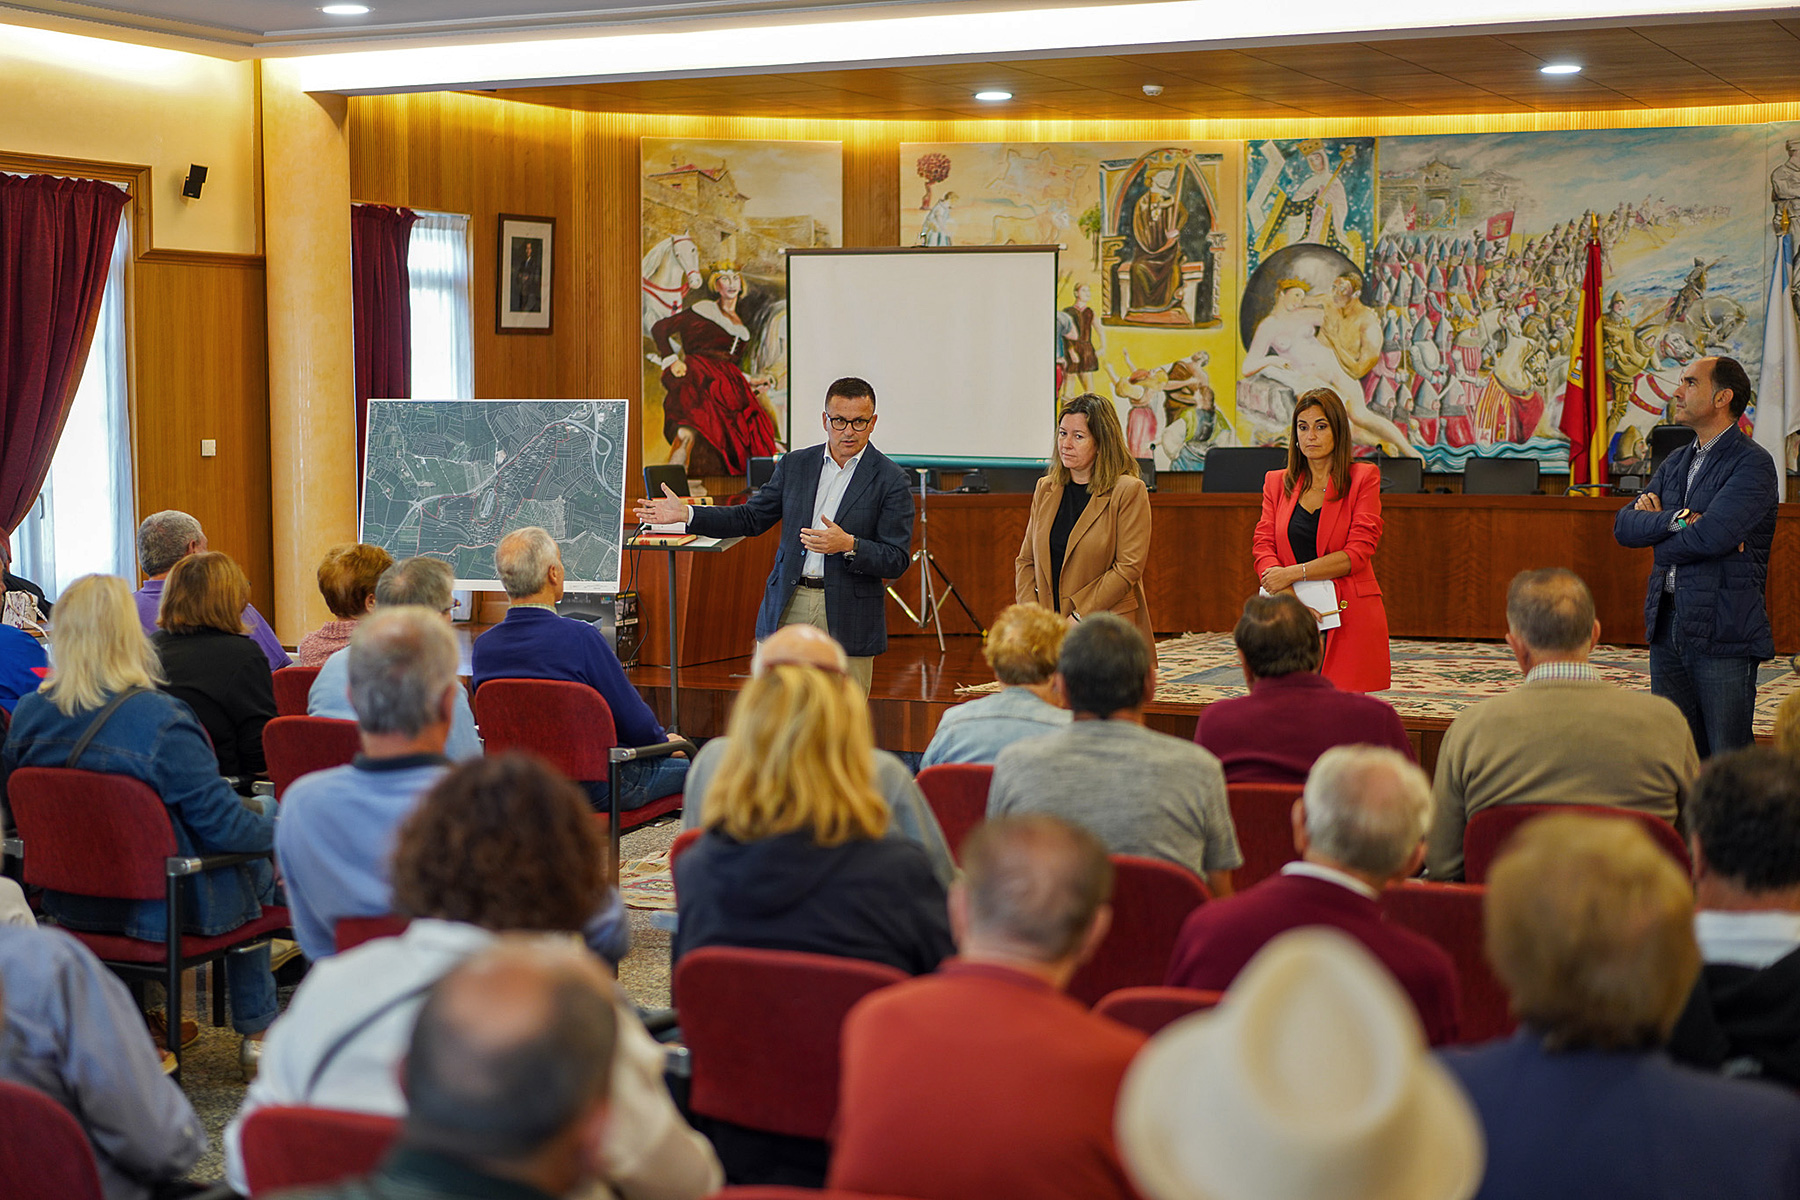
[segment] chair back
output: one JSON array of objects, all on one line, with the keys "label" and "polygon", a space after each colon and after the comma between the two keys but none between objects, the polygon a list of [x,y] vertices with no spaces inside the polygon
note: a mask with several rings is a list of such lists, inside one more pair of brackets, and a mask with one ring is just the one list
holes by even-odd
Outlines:
[{"label": "chair back", "polygon": [[1421,460],[1408,457],[1388,457],[1384,455],[1376,460],[1381,479],[1380,489],[1383,493],[1400,494],[1417,494],[1423,491],[1423,465]]},{"label": "chair back", "polygon": [[1463,493],[1469,495],[1519,495],[1536,493],[1540,482],[1540,469],[1537,460],[1526,458],[1488,458],[1472,457],[1465,463],[1463,475]]},{"label": "chair back", "polygon": [[1646,469],[1648,477],[1653,475],[1667,457],[1675,450],[1695,440],[1697,433],[1692,427],[1668,424],[1662,424],[1651,427],[1647,436],[1650,453],[1650,461]]},{"label": "chair back", "polygon": [[1077,971],[1068,989],[1070,995],[1091,1006],[1109,993],[1122,988],[1160,985],[1164,980],[1176,940],[1187,916],[1209,898],[1205,884],[1189,870],[1161,860],[1125,855],[1111,855],[1114,872],[1111,928],[1093,957]]},{"label": "chair back", "polygon": [[915,779],[938,821],[954,859],[960,863],[960,846],[971,831],[985,820],[988,797],[993,771],[992,764],[941,764],[921,770]]},{"label": "chair back", "polygon": [[269,1106],[254,1110],[242,1125],[240,1144],[246,1178],[252,1198],[291,1188],[324,1185],[372,1173],[398,1135],[400,1122],[394,1117],[310,1107]]},{"label": "chair back", "polygon": [[350,763],[361,750],[360,732],[356,721],[300,715],[276,717],[264,726],[263,743],[267,769],[278,799],[296,779],[313,772]]},{"label": "chair back", "polygon": [[1285,469],[1287,462],[1286,447],[1214,447],[1207,452],[1203,468],[1202,491],[1210,493],[1261,493],[1268,472]]},{"label": "chair back", "polygon": [[23,1085],[0,1081],[0,1182],[0,1189],[9,1200],[104,1200],[93,1150],[81,1126],[67,1110],[43,1093]]},{"label": "chair back", "polygon": [[180,853],[169,813],[158,794],[141,781],[126,776],[63,768],[26,767],[16,770],[8,781],[8,802],[27,850],[23,871],[26,884],[77,895],[126,900],[164,900],[168,894],[164,859]]},{"label": "chair back", "polygon": [[673,992],[692,1063],[690,1106],[695,1113],[766,1132],[815,1139],[828,1138],[835,1119],[839,1093],[841,1027],[848,1012],[862,997],[908,977],[894,967],[861,960],[795,952],[714,946],[690,951],[674,967]]},{"label": "chair back", "polygon": [[291,665],[272,672],[272,680],[278,716],[302,716],[307,714],[309,694],[320,668]]},{"label": "chair back", "polygon": [[1665,821],[1650,814],[1610,806],[1547,804],[1499,804],[1479,811],[1470,818],[1464,833],[1464,876],[1468,883],[1485,883],[1488,871],[1512,834],[1519,826],[1540,816],[1573,813],[1584,815],[1635,820],[1643,826],[1657,844],[1691,877],[1692,865],[1687,847],[1680,834]]},{"label": "chair back", "polygon": [[1155,986],[1125,988],[1109,993],[1094,1007],[1096,1013],[1138,1030],[1148,1036],[1153,1036],[1167,1026],[1191,1013],[1208,1010],[1216,1006],[1222,997],[1222,992],[1183,988]]},{"label": "chair back", "polygon": [[410,925],[412,918],[401,914],[392,913],[373,916],[355,916],[339,918],[334,927],[334,944],[336,952],[341,953],[369,941],[402,935]]},{"label": "chair back", "polygon": [[534,753],[574,781],[599,782],[609,780],[608,751],[618,743],[612,711],[598,692],[586,685],[563,681],[520,679],[491,679],[482,684],[475,693],[474,709],[487,754],[518,750]]},{"label": "chair back", "polygon": [[1486,958],[1484,944],[1484,885],[1404,881],[1389,886],[1381,896],[1381,906],[1386,919],[1424,936],[1444,949],[1454,961],[1460,990],[1459,1041],[1476,1044],[1509,1034],[1516,1026],[1506,990],[1494,974]]},{"label": "chair back", "polygon": [[1300,858],[1295,846],[1291,818],[1292,804],[1301,797],[1303,786],[1298,784],[1241,783],[1228,785],[1228,805],[1244,864],[1233,872],[1233,887],[1240,891],[1278,873],[1282,866]]}]

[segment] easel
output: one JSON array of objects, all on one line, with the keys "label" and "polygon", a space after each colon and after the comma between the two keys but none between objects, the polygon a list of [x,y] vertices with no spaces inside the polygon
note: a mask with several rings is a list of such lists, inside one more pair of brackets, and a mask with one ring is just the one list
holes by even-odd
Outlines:
[{"label": "easel", "polygon": [[[929,549],[928,503],[929,491],[927,484],[929,472],[927,468],[911,468],[918,473],[920,506],[918,522],[920,533],[920,547],[911,555],[910,562],[920,566],[920,605],[917,614],[904,600],[893,585],[888,585],[887,592],[921,631],[931,625],[935,630],[941,653],[946,649],[940,614],[941,605],[953,597],[984,638],[987,631]],[[933,571],[941,579],[946,590],[940,594],[934,585],[932,577]]]}]

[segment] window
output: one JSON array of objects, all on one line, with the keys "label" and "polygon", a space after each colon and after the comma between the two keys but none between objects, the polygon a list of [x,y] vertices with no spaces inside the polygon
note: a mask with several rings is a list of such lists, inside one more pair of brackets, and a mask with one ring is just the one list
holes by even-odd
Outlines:
[{"label": "window", "polygon": [[53,601],[70,582],[85,574],[102,573],[135,578],[135,529],[127,375],[127,340],[125,304],[132,224],[129,211],[119,223],[95,333],[77,392],[39,499],[15,533],[15,572],[39,585]]},{"label": "window", "polygon": [[468,217],[460,214],[421,212],[411,230],[408,253],[409,294],[411,310],[411,396],[421,399],[473,399]]}]

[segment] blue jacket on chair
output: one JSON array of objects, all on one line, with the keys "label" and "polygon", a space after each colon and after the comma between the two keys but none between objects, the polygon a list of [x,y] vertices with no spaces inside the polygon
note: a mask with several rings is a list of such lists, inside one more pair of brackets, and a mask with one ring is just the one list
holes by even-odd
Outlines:
[{"label": "blue jacket on chair", "polygon": [[[881,654],[887,647],[884,581],[904,575],[910,561],[914,511],[906,472],[872,446],[865,448],[833,520],[859,541],[855,562],[847,562],[842,554],[825,555],[825,598],[830,629],[849,656],[860,657]],[[810,527],[826,447],[823,443],[783,455],[770,480],[741,505],[693,508],[689,531],[711,537],[754,536],[782,524],[780,547],[758,614],[755,635],[759,641],[775,631],[798,585],[806,553],[800,542],[800,530]]]},{"label": "blue jacket on chair", "polygon": [[[1687,474],[1698,445],[1693,441],[1669,454],[1644,490],[1658,495],[1663,511],[1650,513],[1628,506],[1615,517],[1615,537],[1621,545],[1633,548],[1654,547],[1654,566],[1649,576],[1646,604],[1646,638],[1654,638],[1668,571],[1674,567],[1682,637],[1706,656],[1770,659],[1775,653],[1764,599],[1769,555],[1775,528],[1780,482],[1770,453],[1733,425],[1718,436],[1689,488]],[[1670,527],[1675,513],[1684,508],[1696,509],[1704,518],[1678,530]]]}]

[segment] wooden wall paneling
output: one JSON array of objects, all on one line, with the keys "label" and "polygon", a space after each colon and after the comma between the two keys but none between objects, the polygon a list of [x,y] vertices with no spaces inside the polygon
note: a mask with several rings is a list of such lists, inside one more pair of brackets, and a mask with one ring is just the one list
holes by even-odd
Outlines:
[{"label": "wooden wall paneling", "polygon": [[[236,558],[250,579],[254,604],[267,615],[274,605],[264,269],[260,258],[153,250],[136,258],[133,271],[135,480],[138,518],[171,507],[189,512],[201,521],[211,546]],[[217,457],[200,457],[201,439],[217,440]]]}]

